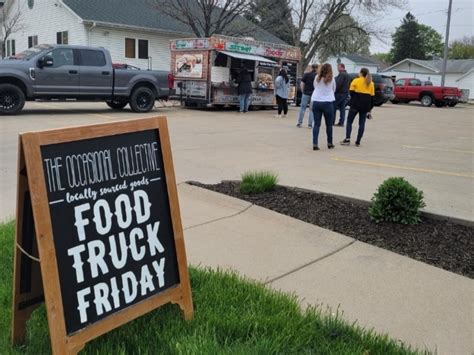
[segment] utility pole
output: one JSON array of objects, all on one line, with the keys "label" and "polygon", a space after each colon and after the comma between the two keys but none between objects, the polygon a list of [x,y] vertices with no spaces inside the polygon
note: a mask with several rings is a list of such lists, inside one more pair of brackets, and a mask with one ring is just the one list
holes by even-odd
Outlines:
[{"label": "utility pole", "polygon": [[449,42],[449,38],[450,26],[452,7],[452,0],[449,0],[446,31],[444,47],[443,69],[442,71],[441,86],[443,88],[445,84],[445,80],[447,65],[448,56]]}]

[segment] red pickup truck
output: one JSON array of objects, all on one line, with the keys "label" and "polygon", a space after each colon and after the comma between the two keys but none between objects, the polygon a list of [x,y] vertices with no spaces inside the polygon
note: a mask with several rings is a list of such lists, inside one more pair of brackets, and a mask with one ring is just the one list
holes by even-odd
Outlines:
[{"label": "red pickup truck", "polygon": [[437,107],[448,106],[453,107],[457,104],[461,97],[461,93],[459,89],[454,87],[450,87],[430,86],[422,85],[422,83],[419,79],[413,78],[402,78],[395,81],[395,88],[394,90],[395,98],[390,102],[394,103],[416,101],[420,101],[423,106],[429,107],[434,103]]}]

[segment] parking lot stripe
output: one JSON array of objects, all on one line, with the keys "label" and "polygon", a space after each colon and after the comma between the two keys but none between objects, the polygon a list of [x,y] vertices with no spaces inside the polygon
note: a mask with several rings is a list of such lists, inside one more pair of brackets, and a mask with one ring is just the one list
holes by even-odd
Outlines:
[{"label": "parking lot stripe", "polygon": [[427,169],[395,165],[389,164],[366,161],[354,160],[337,157],[331,157],[332,160],[351,163],[371,166],[388,168],[406,170],[434,174],[461,177],[470,178],[474,178],[474,175],[470,174],[457,173],[453,172]]},{"label": "parking lot stripe", "polygon": [[[43,103],[35,102],[36,105],[41,106],[47,108],[60,109],[58,110],[68,111],[68,109],[57,106],[47,104]],[[85,114],[102,118],[113,119],[118,119],[115,117],[111,116],[102,114],[86,113]]]},{"label": "parking lot stripe", "polygon": [[441,151],[458,153],[469,154],[474,154],[474,152],[470,151],[453,149],[436,148],[428,147],[414,146],[406,145],[402,145],[402,147],[412,149],[430,150],[437,151]]}]

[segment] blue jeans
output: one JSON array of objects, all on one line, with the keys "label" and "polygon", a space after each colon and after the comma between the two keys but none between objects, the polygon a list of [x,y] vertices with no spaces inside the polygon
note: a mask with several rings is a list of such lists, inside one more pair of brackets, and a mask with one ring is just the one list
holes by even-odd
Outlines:
[{"label": "blue jeans", "polygon": [[251,94],[249,93],[247,94],[243,94],[239,95],[239,111],[242,112],[247,112],[249,108],[250,102],[250,98]]},{"label": "blue jeans", "polygon": [[346,106],[348,95],[349,94],[336,94],[335,96],[334,109],[334,124],[336,121],[336,117],[338,109],[340,112],[340,117],[338,123],[342,125],[344,124],[346,111]]},{"label": "blue jeans", "polygon": [[365,128],[365,124],[367,116],[367,112],[361,112],[351,109],[350,108],[347,120],[346,131],[346,139],[350,139],[352,128],[353,121],[354,121],[357,114],[359,114],[359,125],[357,137],[356,142],[358,144],[360,144],[362,138],[364,133]]},{"label": "blue jeans", "polygon": [[[301,99],[301,103],[300,110],[297,123],[301,125],[303,123],[304,117],[308,104],[310,104],[311,96],[312,95],[307,95],[303,94]],[[314,118],[312,110],[309,110],[309,116],[308,125],[311,126],[313,125]]]},{"label": "blue jeans", "polygon": [[333,144],[333,134],[334,110],[334,106],[333,102],[321,102],[315,101],[312,106],[314,118],[313,131],[313,145],[318,145],[318,140],[320,127],[323,114],[324,114],[325,123],[326,127],[327,140],[328,144]]}]

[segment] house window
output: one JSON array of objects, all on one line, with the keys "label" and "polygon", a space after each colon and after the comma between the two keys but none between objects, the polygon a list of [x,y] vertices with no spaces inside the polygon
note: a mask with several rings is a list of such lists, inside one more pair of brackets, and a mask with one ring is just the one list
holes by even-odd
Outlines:
[{"label": "house window", "polygon": [[138,58],[144,59],[148,59],[148,40],[144,40],[140,39],[138,41]]},{"label": "house window", "polygon": [[15,40],[7,40],[6,45],[6,57],[13,56],[16,54],[15,44]]},{"label": "house window", "polygon": [[35,46],[38,44],[38,36],[36,35],[34,36],[29,36],[28,39],[28,48],[34,47]]},{"label": "house window", "polygon": [[125,57],[128,58],[134,58],[136,57],[135,52],[136,54],[135,43],[135,39],[131,38],[125,38]]},{"label": "house window", "polygon": [[57,44],[68,44],[68,31],[63,31],[61,32],[57,32]]},{"label": "house window", "polygon": [[82,49],[80,50],[81,60],[81,65],[86,66],[97,66],[101,67],[106,65],[106,61],[104,53],[102,51],[94,50]]}]

